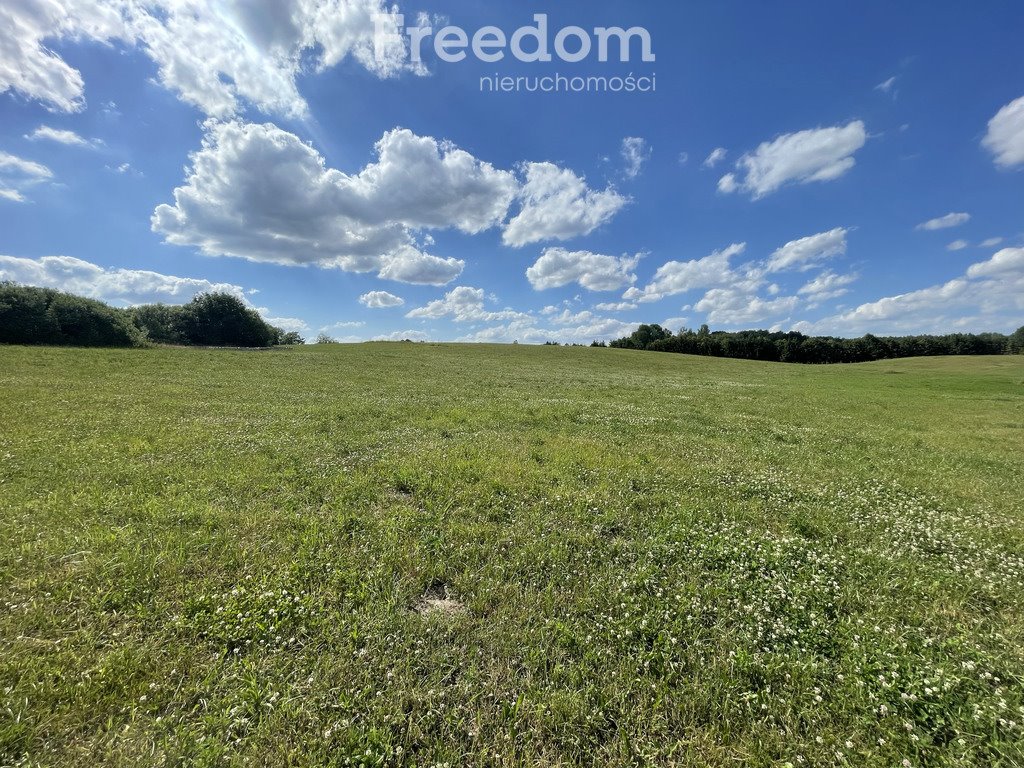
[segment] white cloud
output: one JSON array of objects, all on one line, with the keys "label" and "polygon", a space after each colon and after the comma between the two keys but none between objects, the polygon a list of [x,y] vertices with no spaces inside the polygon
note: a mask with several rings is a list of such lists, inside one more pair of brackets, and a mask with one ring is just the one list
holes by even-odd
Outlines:
[{"label": "white cloud", "polygon": [[545,327],[537,324],[536,318],[528,316],[505,324],[483,328],[458,338],[457,341],[472,343],[510,343],[514,341],[537,344],[547,341],[556,341],[568,343],[588,344],[593,341],[608,340],[630,335],[640,324],[635,322],[629,323],[610,318],[593,318],[572,326]]},{"label": "white cloud", "polygon": [[1010,168],[1024,163],[1024,95],[1003,106],[989,122],[986,134],[981,144],[994,155],[995,163],[1001,168]]},{"label": "white cloud", "polygon": [[465,265],[464,261],[453,258],[442,258],[425,253],[410,245],[405,245],[387,256],[386,262],[378,273],[378,277],[404,283],[431,285],[445,285],[460,275]]},{"label": "white cloud", "polygon": [[[464,286],[459,286],[449,291],[441,298],[409,311],[405,317],[415,320],[445,320],[470,326],[468,331],[455,340],[467,342],[512,342],[537,343],[554,340],[570,343],[589,343],[594,340],[616,338],[631,333],[639,324],[599,315],[589,310],[574,310],[570,305],[577,304],[576,300],[562,302],[563,306],[550,305],[537,312],[522,312],[511,309],[492,310],[486,305],[497,301],[496,297],[487,295],[483,289]],[[410,333],[402,332],[394,338],[406,338]]]},{"label": "white cloud", "polygon": [[1002,275],[1012,275],[1019,272],[1019,277],[1024,277],[1024,248],[1004,248],[992,256],[989,260],[971,265],[966,272],[968,278],[996,277]]},{"label": "white cloud", "polygon": [[1019,326],[1024,308],[1024,248],[1008,248],[1000,251],[988,260],[971,265],[964,275],[941,284],[863,304],[850,311],[812,323],[798,323],[793,327],[804,332],[858,335],[865,333],[890,334],[937,333],[974,330],[1010,331]]},{"label": "white cloud", "polygon": [[103,143],[98,140],[88,140],[71,130],[60,129],[56,129],[49,126],[41,125],[30,134],[26,134],[25,138],[31,141],[40,141],[38,140],[50,141],[71,146],[90,147],[94,147]]},{"label": "white cloud", "polygon": [[970,214],[962,212],[954,212],[927,221],[917,225],[916,229],[928,231],[932,231],[955,227],[966,223],[972,218]]},{"label": "white cloud", "polygon": [[739,184],[734,173],[727,173],[720,178],[717,185],[718,191],[724,194],[729,194],[735,191],[739,188]]},{"label": "white cloud", "polygon": [[617,257],[598,254],[587,251],[572,251],[559,247],[553,247],[545,250],[535,263],[525,272],[534,289],[542,290],[564,286],[574,282],[589,290],[596,291],[618,290],[635,282],[636,276],[633,271],[641,258],[640,254],[630,257]]},{"label": "white cloud", "polygon": [[503,243],[516,247],[550,239],[564,240],[588,234],[614,216],[629,200],[610,187],[603,191],[592,190],[586,183],[584,178],[567,169],[560,168],[551,162],[525,164],[525,181],[520,192],[522,207],[518,215],[509,222],[503,234]]},{"label": "white cloud", "polygon": [[858,277],[856,274],[838,274],[826,271],[808,282],[798,290],[798,294],[805,297],[813,305],[845,295],[850,290],[846,287],[856,281]]},{"label": "white cloud", "polygon": [[970,243],[967,241],[962,239],[958,239],[949,243],[946,247],[948,251],[957,251],[962,250],[969,247]]},{"label": "white cloud", "polygon": [[662,327],[674,332],[676,332],[683,328],[687,327],[689,321],[687,317],[672,317],[666,319],[661,323]]},{"label": "white cloud", "polygon": [[836,228],[827,232],[817,234],[788,242],[773,253],[768,260],[766,267],[769,272],[776,272],[795,268],[803,271],[811,268],[821,261],[845,253],[847,245],[846,240],[847,230],[843,228]]},{"label": "white cloud", "polygon": [[335,177],[345,202],[360,219],[372,222],[396,221],[410,227],[456,228],[467,233],[478,233],[502,222],[517,191],[517,181],[511,172],[497,169],[450,143],[417,135],[406,129],[395,129],[384,134],[375,147],[378,160],[353,177]]},{"label": "white cloud", "polygon": [[632,288],[626,291],[622,298],[627,301],[653,302],[669,296],[718,285],[728,282],[736,277],[730,266],[730,259],[743,253],[746,247],[746,243],[736,243],[700,259],[683,262],[677,261],[670,261],[659,267],[650,283],[642,289]]},{"label": "white cloud", "polygon": [[678,157],[678,161],[679,165],[686,165],[689,160],[689,154],[684,151],[679,153]]},{"label": "white cloud", "polygon": [[299,318],[285,317],[274,317],[269,314],[270,310],[259,306],[256,310],[266,322],[273,326],[288,332],[304,333],[310,331],[310,326],[303,320]]},{"label": "white cloud", "polygon": [[22,158],[0,150],[0,174],[18,176],[26,179],[39,180],[44,180],[52,178],[52,171],[46,166],[36,162]]},{"label": "white cloud", "polygon": [[110,171],[119,175],[128,176],[139,178],[145,176],[142,172],[136,169],[127,162],[125,162],[113,167],[109,165],[104,166],[106,170]]},{"label": "white cloud", "polygon": [[15,202],[25,202],[26,199],[22,193],[23,189],[51,179],[53,175],[52,171],[46,166],[36,162],[22,158],[0,150],[0,197]]},{"label": "white cloud", "polygon": [[367,324],[363,321],[339,321],[332,324],[324,326],[319,329],[322,332],[356,329],[364,327]]},{"label": "white cloud", "polygon": [[855,120],[846,125],[813,129],[782,135],[771,141],[762,143],[754,152],[743,155],[736,163],[736,172],[723,176],[719,183],[719,190],[724,193],[742,190],[750,193],[753,199],[759,199],[790,183],[805,183],[835,180],[855,166],[853,154],[864,146],[867,137],[863,121]]},{"label": "white cloud", "polygon": [[894,93],[893,89],[897,80],[897,76],[893,76],[875,86],[875,90],[877,90],[887,94]]},{"label": "white cloud", "polygon": [[430,302],[427,305],[410,310],[405,317],[412,319],[434,319],[449,318],[456,322],[490,322],[520,319],[528,316],[523,313],[510,310],[493,312],[485,309],[485,293],[483,289],[464,286],[459,286],[446,293],[444,297]]},{"label": "white cloud", "polygon": [[712,168],[727,157],[728,152],[724,147],[719,147],[712,150],[710,154],[705,159],[702,164],[704,168]]},{"label": "white cloud", "polygon": [[578,325],[586,323],[592,323],[602,319],[589,310],[574,312],[568,308],[559,313],[554,314],[548,317],[548,321],[560,326],[573,325]]},{"label": "white cloud", "polygon": [[203,279],[179,277],[150,271],[103,267],[77,258],[65,256],[49,256],[33,259],[5,256],[0,256],[0,280],[9,280],[19,283],[56,289],[88,297],[113,302],[132,304],[155,302],[185,303],[197,294],[214,291],[230,293],[244,299],[246,291],[240,286],[228,283],[216,283]]},{"label": "white cloud", "polygon": [[54,0],[20,0],[0,4],[0,94],[12,89],[26,98],[39,101],[51,111],[75,112],[85,108],[84,84],[80,73],[69,65],[46,45],[44,41],[66,39],[106,41],[115,38],[128,36],[119,11],[119,4],[87,0],[71,3]]},{"label": "white cloud", "polygon": [[651,150],[645,139],[638,137],[628,137],[623,139],[621,153],[625,166],[624,172],[627,178],[633,179],[639,175],[643,165],[651,157]]},{"label": "white cloud", "polygon": [[512,173],[498,170],[452,145],[399,128],[385,134],[376,146],[377,160],[353,176],[328,167],[317,151],[294,135],[269,124],[258,125],[233,122],[208,124],[201,150],[191,156],[192,164],[185,185],[174,190],[175,204],[157,206],[152,219],[153,230],[164,234],[168,243],[197,246],[208,255],[224,255],[285,264],[313,264],[358,272],[376,271],[381,277],[410,283],[445,284],[462,271],[463,261],[429,255],[414,246],[412,232],[424,228],[454,228],[473,234],[501,222],[516,192],[516,181]]},{"label": "white cloud", "polygon": [[392,36],[377,58],[374,47],[375,15],[380,14],[397,30],[397,11],[380,0],[232,0],[217,4],[198,0],[152,0],[142,3],[119,0],[79,0],[73,4],[54,0],[23,0],[0,7],[0,92],[12,89],[57,111],[76,112],[85,107],[83,76],[47,47],[47,40],[119,41],[142,50],[157,64],[159,82],[210,116],[229,117],[246,101],[262,111],[302,117],[308,109],[296,86],[296,78],[305,70],[323,71],[349,56],[378,77],[390,77],[407,70],[423,73],[422,67],[408,61],[403,35]]},{"label": "white cloud", "polygon": [[[856,275],[837,275],[828,271],[805,284],[795,295],[781,295],[782,289],[778,284],[768,284],[766,277],[774,272],[792,269],[806,271],[828,258],[845,252],[847,229],[837,229],[790,242],[775,251],[768,260],[762,263],[750,261],[733,266],[732,260],[745,252],[746,243],[737,243],[699,259],[685,262],[671,261],[661,266],[650,283],[642,289],[630,288],[622,295],[626,302],[654,302],[670,296],[704,289],[704,294],[695,304],[682,307],[684,311],[692,309],[706,314],[708,322],[733,326],[779,319],[787,316],[806,302],[811,307],[846,293],[846,286],[856,279]],[[767,297],[759,295],[763,290]]]},{"label": "white cloud", "polygon": [[[313,147],[274,125],[208,121],[201,149],[193,154],[184,185],[174,190],[174,203],[157,206],[151,224],[170,244],[196,246],[206,255],[223,255],[284,264],[311,264],[357,272],[375,272],[383,279],[442,286],[461,274],[464,261],[427,254],[416,243],[416,234],[429,229],[455,229],[471,235],[503,224],[513,200],[524,200],[522,209],[503,232],[506,244],[521,245],[551,237],[562,239],[587,233],[614,214],[627,201],[611,189],[598,193],[572,172],[547,163],[526,164],[523,185],[511,171],[499,170],[447,142],[395,128],[376,143],[376,160],[352,176],[330,167]],[[433,240],[426,234],[418,239],[427,244]]]},{"label": "white cloud", "polygon": [[404,305],[405,301],[400,297],[383,290],[369,292],[360,296],[358,301],[365,306],[372,309],[390,308]]},{"label": "white cloud", "polygon": [[375,336],[370,340],[375,341],[386,341],[391,342],[412,341],[416,342],[430,340],[429,333],[421,330],[414,330],[410,329]]},{"label": "white cloud", "polygon": [[765,299],[749,292],[741,287],[729,286],[709,290],[694,306],[695,310],[706,313],[708,322],[723,325],[734,326],[776,319],[793,311],[799,305],[799,299],[794,296]]},{"label": "white cloud", "polygon": [[994,247],[1000,245],[1005,239],[1001,237],[992,237],[994,238],[989,238],[983,241],[979,244],[980,247],[987,248]]},{"label": "white cloud", "polygon": [[639,305],[631,302],[609,302],[596,304],[594,308],[599,311],[615,312],[630,311],[637,309]]},{"label": "white cloud", "polygon": [[638,324],[600,316],[586,310],[576,312],[568,308],[560,309],[555,306],[546,307],[538,314],[511,310],[491,311],[484,306],[487,298],[483,289],[460,286],[451,290],[442,298],[410,311],[406,316],[411,319],[432,320],[448,319],[456,323],[466,323],[476,325],[456,341],[480,343],[489,342],[493,343],[519,341],[525,343],[537,343],[554,340],[570,343],[588,343],[594,340],[616,338],[631,333]]}]

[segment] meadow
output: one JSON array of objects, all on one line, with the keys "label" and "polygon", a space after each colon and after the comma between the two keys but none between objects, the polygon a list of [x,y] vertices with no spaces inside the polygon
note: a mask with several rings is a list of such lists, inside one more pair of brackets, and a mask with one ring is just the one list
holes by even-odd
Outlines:
[{"label": "meadow", "polygon": [[12,766],[1021,766],[1024,754],[1024,357],[928,358],[833,366],[802,366],[593,348],[368,344],[308,346],[257,352],[175,348],[120,350],[0,347],[0,765]]}]

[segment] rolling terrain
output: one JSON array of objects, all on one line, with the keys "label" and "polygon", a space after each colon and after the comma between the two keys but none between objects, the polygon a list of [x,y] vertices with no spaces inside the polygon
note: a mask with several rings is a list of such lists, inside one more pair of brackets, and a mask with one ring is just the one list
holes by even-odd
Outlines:
[{"label": "rolling terrain", "polygon": [[910,359],[853,365],[801,366],[590,348],[404,344],[312,345],[259,352],[172,348],[121,350],[0,347],[0,765],[611,766],[1016,766],[1024,761],[1024,357]]}]

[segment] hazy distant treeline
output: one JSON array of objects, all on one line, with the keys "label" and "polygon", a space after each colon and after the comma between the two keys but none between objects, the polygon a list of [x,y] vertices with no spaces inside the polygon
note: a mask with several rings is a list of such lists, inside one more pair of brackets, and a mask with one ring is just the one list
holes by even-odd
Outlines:
[{"label": "hazy distant treeline", "polygon": [[[868,335],[853,339],[830,337],[807,336],[798,332],[774,332],[755,330],[734,332],[710,331],[706,324],[697,331],[684,328],[675,334],[659,325],[642,325],[630,336],[611,341],[608,346],[621,348],[769,361],[801,363],[849,363],[908,357],[944,355],[991,355],[1024,353],[1024,326],[1008,336],[998,333],[930,335],[883,337]],[[595,342],[596,347],[605,345]]]},{"label": "hazy distant treeline", "polygon": [[256,347],[303,343],[303,338],[294,332],[288,333],[269,324],[237,297],[226,293],[209,293],[198,295],[185,305],[152,304],[126,308],[114,308],[102,302],[51,289],[23,286],[4,281],[0,286],[0,343],[15,344],[96,347],[130,347],[156,343],[186,345]]}]

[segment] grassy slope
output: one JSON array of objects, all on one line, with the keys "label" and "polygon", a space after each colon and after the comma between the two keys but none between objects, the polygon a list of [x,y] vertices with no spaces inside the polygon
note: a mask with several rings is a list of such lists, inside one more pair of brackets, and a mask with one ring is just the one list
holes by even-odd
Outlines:
[{"label": "grassy slope", "polygon": [[[375,344],[249,352],[167,349],[124,351],[0,348],[0,580],[0,766],[23,758],[28,764],[509,765],[823,765],[1021,765],[1024,646],[1024,358],[927,359],[829,367],[801,367],[600,349]],[[464,613],[422,616],[409,609],[425,591],[443,586],[467,607]]]}]

